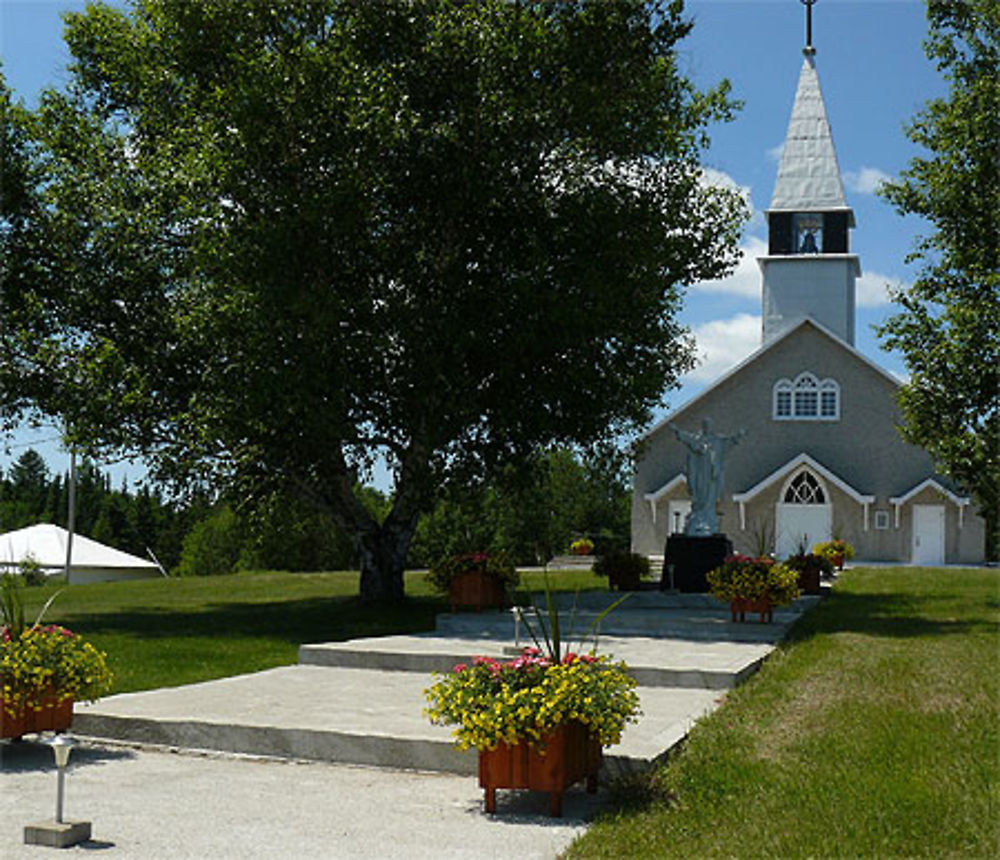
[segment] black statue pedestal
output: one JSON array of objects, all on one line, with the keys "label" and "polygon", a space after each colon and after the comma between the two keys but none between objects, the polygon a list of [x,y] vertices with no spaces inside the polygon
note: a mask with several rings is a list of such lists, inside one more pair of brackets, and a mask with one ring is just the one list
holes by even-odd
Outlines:
[{"label": "black statue pedestal", "polygon": [[671,585],[668,565],[673,565],[673,587],[681,592],[688,593],[701,593],[709,590],[706,578],[708,572],[721,565],[725,558],[732,554],[732,543],[723,533],[704,537],[676,534],[668,537],[665,550],[664,571],[661,582],[661,590],[669,590]]}]

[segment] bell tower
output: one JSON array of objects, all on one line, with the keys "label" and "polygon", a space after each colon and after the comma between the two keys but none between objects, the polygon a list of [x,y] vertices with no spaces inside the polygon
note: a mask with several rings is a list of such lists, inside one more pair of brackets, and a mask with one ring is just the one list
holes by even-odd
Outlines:
[{"label": "bell tower", "polygon": [[762,298],[763,340],[765,344],[808,316],[853,346],[855,336],[855,304],[856,280],[861,274],[859,258],[850,252],[850,229],[855,226],[854,212],[847,204],[815,63],[815,50],[811,43],[811,8],[814,0],[802,0],[807,10],[807,44],[771,204],[766,212],[769,238],[768,255],[758,258],[763,280]]}]

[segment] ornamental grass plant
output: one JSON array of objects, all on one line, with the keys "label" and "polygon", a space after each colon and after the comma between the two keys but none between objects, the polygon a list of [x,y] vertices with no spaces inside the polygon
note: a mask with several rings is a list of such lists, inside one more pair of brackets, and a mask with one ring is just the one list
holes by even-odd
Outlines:
[{"label": "ornamental grass plant", "polygon": [[706,577],[712,594],[723,601],[744,600],[756,601],[766,597],[774,605],[784,605],[799,597],[798,572],[770,558],[752,558],[738,554],[727,557],[722,565],[708,573]]},{"label": "ornamental grass plant", "polygon": [[425,712],[433,724],[457,726],[452,733],[460,749],[492,750],[501,742],[511,745],[520,742],[543,746],[543,739],[564,723],[575,721],[587,726],[604,747],[618,743],[626,724],[637,720],[640,712],[635,680],[629,675],[624,662],[615,662],[606,657],[569,652],[558,662],[553,662],[537,648],[526,648],[522,655],[509,661],[501,661],[488,657],[477,657],[471,665],[459,664],[424,692],[429,706]]}]

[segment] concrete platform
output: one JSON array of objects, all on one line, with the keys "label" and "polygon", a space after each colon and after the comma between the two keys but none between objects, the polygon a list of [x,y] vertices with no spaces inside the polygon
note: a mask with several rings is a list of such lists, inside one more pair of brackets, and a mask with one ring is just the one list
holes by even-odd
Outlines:
[{"label": "concrete platform", "polygon": [[[83,736],[179,748],[393,768],[468,774],[476,772],[476,755],[455,750],[449,728],[430,725],[423,713],[425,689],[433,682],[433,672],[448,672],[458,662],[469,662],[475,655],[508,656],[530,642],[522,627],[516,637],[514,616],[508,612],[440,616],[435,634],[375,638],[301,646],[299,665],[182,687],[113,696],[93,705],[77,705],[73,731]],[[731,623],[728,612],[708,596],[642,592],[614,612],[614,633],[600,636],[599,651],[626,661],[638,681],[643,714],[639,724],[627,727],[622,743],[606,753],[606,768],[614,773],[647,766],[683,739],[695,721],[718,705],[726,692],[753,673],[794,622],[818,598],[805,598],[775,615],[775,624]],[[600,612],[610,600],[606,594],[586,595],[576,602],[577,619]]]},{"label": "concrete platform", "polygon": [[[428,674],[300,665],[182,687],[113,696],[92,705],[77,705],[72,732],[85,737],[112,739],[169,747],[373,766],[467,774],[475,774],[478,760],[474,752],[461,753],[452,745],[451,728],[431,725],[423,714],[423,691],[433,680]],[[683,738],[695,720],[715,707],[724,693],[718,689],[642,687],[639,691],[644,716],[638,724],[627,727],[622,743],[607,752],[608,767],[613,773],[645,766]]]},{"label": "concrete platform", "polygon": [[[820,596],[803,596],[789,605],[774,610],[773,624],[750,623],[732,624],[729,607],[708,594],[679,594],[645,591],[631,593],[621,605],[598,622],[600,615],[618,598],[605,592],[556,595],[555,603],[560,608],[565,639],[581,638],[595,627],[602,641],[609,636],[642,636],[656,638],[722,642],[751,642],[773,644],[783,638],[794,623],[819,600]],[[436,630],[439,635],[480,640],[496,639],[531,644],[529,626],[539,629],[533,611],[529,609],[522,612],[527,618],[527,624],[522,622],[516,610],[469,613],[443,614],[437,618]],[[536,607],[545,603],[543,598],[536,601]]]},{"label": "concrete platform", "polygon": [[[773,646],[773,642],[727,642],[639,636],[601,636],[598,651],[626,661],[633,675],[642,686],[698,688],[725,690],[735,686],[756,670]],[[498,637],[479,640],[472,637],[462,639],[432,634],[420,636],[394,636],[300,646],[299,664],[347,668],[365,668],[395,671],[433,673],[450,671],[454,665],[478,654],[504,658],[520,653],[519,647]],[[770,635],[774,639],[776,629],[772,627]]]}]

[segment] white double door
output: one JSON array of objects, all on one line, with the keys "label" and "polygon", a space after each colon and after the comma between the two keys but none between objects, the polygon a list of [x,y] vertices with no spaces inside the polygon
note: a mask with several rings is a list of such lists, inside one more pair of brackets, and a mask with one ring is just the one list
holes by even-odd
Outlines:
[{"label": "white double door", "polygon": [[796,554],[803,545],[807,554],[816,543],[829,540],[832,534],[832,504],[804,504],[778,503],[776,514],[776,554],[778,558],[783,559]]}]

